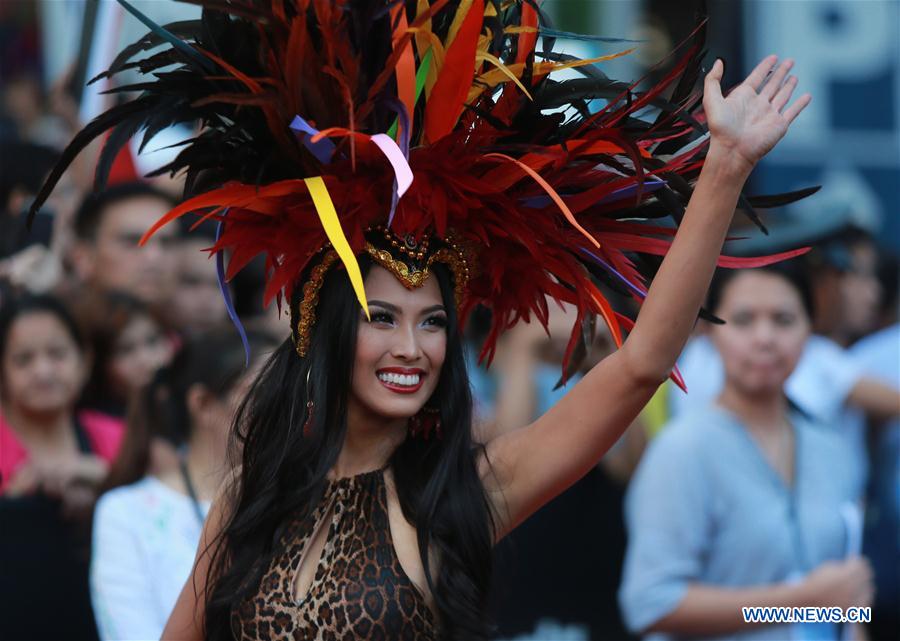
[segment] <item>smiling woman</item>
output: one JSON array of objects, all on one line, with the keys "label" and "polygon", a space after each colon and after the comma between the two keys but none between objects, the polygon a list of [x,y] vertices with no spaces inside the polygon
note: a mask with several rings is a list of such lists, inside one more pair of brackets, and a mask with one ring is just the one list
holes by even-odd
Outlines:
[{"label": "smiling woman", "polygon": [[[443,264],[434,265],[421,287],[408,289],[388,270],[364,255],[359,258],[369,300],[369,317],[356,305],[347,276],[336,268],[323,279],[307,358],[297,358],[294,342],[286,341],[260,374],[239,414],[242,472],[240,483],[227,488],[218,505],[239,506],[220,535],[228,549],[217,549],[210,572],[219,578],[206,603],[208,634],[215,639],[220,622],[249,639],[259,629],[301,630],[315,638],[342,620],[354,631],[379,629],[386,639],[436,632],[435,607],[458,610],[462,616],[486,600],[493,524],[476,462],[480,449],[471,442],[471,402],[450,272]],[[431,410],[441,419],[441,431],[410,433],[410,419]],[[285,490],[283,496],[265,489],[276,479]],[[179,619],[174,614],[168,631],[177,637]],[[438,562],[426,571],[426,548]],[[298,289],[292,308],[295,318],[301,306]],[[346,595],[335,604],[334,594]]]},{"label": "smiling woman", "polygon": [[[369,273],[366,283],[371,319],[360,327],[357,342],[350,408],[350,416],[358,420],[364,413],[406,419],[421,408],[437,387],[439,374],[445,357],[447,338],[447,314],[444,308],[438,283],[435,279],[430,279],[418,290],[408,290],[384,268],[376,265]],[[379,380],[387,392],[371,385],[373,375]]]}]

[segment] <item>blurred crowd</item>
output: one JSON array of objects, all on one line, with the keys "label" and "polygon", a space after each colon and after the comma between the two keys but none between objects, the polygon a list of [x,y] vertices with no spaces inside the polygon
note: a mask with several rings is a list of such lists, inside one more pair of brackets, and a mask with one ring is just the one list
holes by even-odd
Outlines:
[{"label": "blurred crowd", "polygon": [[[813,246],[809,254],[772,269],[721,272],[711,288],[707,312],[678,364],[689,394],[669,381],[594,471],[501,542],[495,580],[498,638],[559,640],[698,637],[789,639],[784,628],[743,626],[740,605],[872,605],[872,624],[845,630],[805,629],[801,638],[900,638],[900,336],[896,258],[878,248],[877,231],[859,224],[851,205],[839,222],[823,230],[810,225],[800,244]],[[65,144],[80,127],[75,106],[62,89],[44,93],[34,76],[5,78],[0,106],[0,524],[0,608],[4,639],[157,639],[191,566],[209,502],[229,468],[225,453],[230,418],[266,355],[289,336],[287,316],[262,305],[263,264],[224,286],[206,249],[214,243],[215,226],[167,225],[143,245],[140,238],[181,196],[179,177],[142,178],[127,150],[116,159],[108,185],[93,185],[97,149],[87,149],[28,229],[25,214]],[[615,345],[598,322],[582,368],[560,387],[560,367],[574,316],[553,301],[548,332],[534,321],[508,331],[489,370],[476,363],[488,311],[478,310],[469,329],[470,366],[481,440],[524,427],[551,406]],[[238,331],[230,324],[221,288],[225,286],[247,331],[251,357],[248,365]],[[617,311],[636,314],[632,301],[621,299]]]}]

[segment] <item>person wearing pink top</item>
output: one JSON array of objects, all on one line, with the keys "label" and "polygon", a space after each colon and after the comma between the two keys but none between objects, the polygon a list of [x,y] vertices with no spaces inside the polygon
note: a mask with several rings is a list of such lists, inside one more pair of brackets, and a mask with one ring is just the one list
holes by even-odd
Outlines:
[{"label": "person wearing pink top", "polygon": [[[123,423],[120,419],[92,410],[81,410],[74,414],[74,428],[82,430],[91,453],[108,465],[112,463],[117,453],[124,434]],[[30,466],[29,453],[25,446],[0,410],[0,495],[5,494],[7,487],[24,467],[27,471]],[[19,481],[12,487],[16,488],[15,493],[21,493],[23,485]],[[27,473],[31,475],[30,469]]]},{"label": "person wearing pink top", "polygon": [[116,454],[123,435],[123,422],[94,411],[76,411],[76,405],[86,384],[90,368],[90,352],[74,319],[60,301],[48,296],[37,296],[7,301],[0,313],[0,494],[13,497],[42,492],[60,499],[67,509],[91,504],[93,497],[89,495],[105,477],[109,465]]},{"label": "person wearing pink top", "polygon": [[[90,351],[69,311],[56,299],[45,295],[6,300],[0,308],[0,524],[0,618],[3,622],[3,638],[28,639],[48,638],[97,639],[89,600],[87,570],[90,516],[97,492],[117,454],[124,430],[121,421],[94,411],[80,410],[77,405],[90,370]],[[53,601],[52,615],[48,619],[46,607],[49,597]]]}]

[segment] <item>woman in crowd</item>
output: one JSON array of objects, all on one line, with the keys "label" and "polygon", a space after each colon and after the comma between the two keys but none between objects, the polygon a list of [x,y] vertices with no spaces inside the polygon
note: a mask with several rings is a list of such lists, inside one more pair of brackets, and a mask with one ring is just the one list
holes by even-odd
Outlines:
[{"label": "woman in crowd", "polygon": [[[0,479],[0,567],[0,594],[4,595],[0,609],[4,638],[96,638],[87,597],[87,524],[97,491],[117,453],[123,432],[121,421],[94,411],[80,409],[79,400],[90,370],[89,347],[69,311],[55,297],[39,296],[7,299],[0,310]],[[54,600],[53,617],[47,621],[47,599],[53,595],[65,595]],[[41,630],[35,631],[36,622],[41,622]]]},{"label": "woman in crowd", "polygon": [[[233,413],[259,367],[246,368],[243,346],[233,330],[220,328],[191,338],[176,355],[171,365],[159,370],[144,390],[129,422],[129,430],[119,458],[114,465],[109,485],[118,486],[102,495],[95,510],[91,567],[92,601],[101,639],[159,639],[181,587],[189,574],[209,504],[226,471],[226,440]],[[157,475],[149,474],[151,444],[154,435],[182,444],[178,465]],[[264,334],[249,333],[250,350],[260,359],[275,346],[275,341]]]},{"label": "woman in crowd", "polygon": [[173,357],[176,341],[161,316],[129,293],[108,291],[94,291],[83,296],[72,305],[90,340],[94,355],[91,374],[84,398],[86,405],[109,414],[124,418],[127,413],[130,400],[150,381],[158,369],[168,364]]},{"label": "woman in crowd", "polygon": [[[710,335],[724,363],[725,385],[714,404],[682,415],[652,442],[633,479],[625,502],[629,540],[620,600],[625,618],[632,631],[661,639],[685,638],[784,639],[792,633],[780,625],[752,626],[742,619],[742,606],[869,606],[873,595],[871,568],[857,553],[860,530],[855,483],[839,435],[799,411],[785,395],[784,384],[800,357],[810,331],[811,294],[801,268],[791,263],[752,270],[720,272],[709,291],[708,309],[726,323],[713,326]],[[837,639],[837,629],[828,626],[804,630],[802,638]]]},{"label": "woman in crowd", "polygon": [[0,394],[3,410],[0,416],[0,492],[7,496],[17,496],[41,492],[60,499],[64,508],[89,506],[93,499],[90,493],[102,482],[117,451],[123,434],[121,421],[92,410],[77,409],[90,369],[90,350],[75,320],[62,303],[48,295],[7,300],[0,311]]}]

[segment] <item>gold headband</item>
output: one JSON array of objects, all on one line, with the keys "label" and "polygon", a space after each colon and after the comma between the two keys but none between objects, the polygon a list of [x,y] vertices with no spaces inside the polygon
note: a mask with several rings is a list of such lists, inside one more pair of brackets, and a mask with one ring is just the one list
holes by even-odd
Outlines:
[{"label": "gold headband", "polygon": [[[454,277],[454,298],[457,309],[461,306],[470,275],[469,262],[462,248],[449,237],[442,242],[446,245],[427,257],[429,241],[427,236],[418,244],[410,234],[400,242],[389,230],[379,227],[392,250],[413,261],[412,265],[393,255],[390,250],[377,248],[370,242],[366,242],[365,250],[374,261],[389,271],[409,290],[423,286],[431,273],[430,268],[433,263],[440,262],[449,266]],[[309,351],[312,330],[315,324],[319,292],[328,271],[339,259],[337,252],[332,249],[326,252],[321,262],[313,268],[309,278],[303,285],[303,295],[298,307],[296,350],[301,357],[306,357]],[[416,263],[420,264],[424,259],[425,265],[420,267]]]}]

